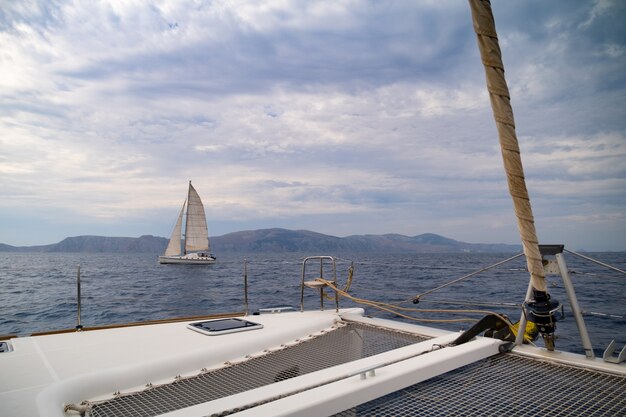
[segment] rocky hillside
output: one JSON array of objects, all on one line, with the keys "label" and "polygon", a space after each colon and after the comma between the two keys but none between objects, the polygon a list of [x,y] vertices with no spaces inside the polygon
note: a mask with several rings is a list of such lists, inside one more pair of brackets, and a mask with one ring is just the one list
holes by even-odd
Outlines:
[{"label": "rocky hillside", "polygon": [[[338,252],[347,253],[351,252],[388,253],[416,253],[505,252],[521,252],[521,245],[491,244],[477,244],[462,242],[434,234],[429,233],[411,237],[397,234],[373,235],[355,235],[341,238],[305,230],[292,230],[273,228],[257,230],[236,232],[210,238],[213,253],[217,254],[227,252],[258,253],[274,253],[293,252],[318,254],[323,253],[333,254]],[[97,253],[101,252],[120,253],[162,253],[167,245],[168,239],[147,235],[138,238],[124,237],[85,236],[69,237],[56,244],[38,246],[18,247],[0,244],[0,252],[84,252]]]},{"label": "rocky hillside", "polygon": [[215,253],[223,252],[292,252],[315,253],[356,252],[401,253],[449,253],[472,252],[512,252],[521,251],[521,245],[491,244],[476,244],[461,242],[438,235],[429,233],[411,237],[397,234],[373,235],[355,235],[341,238],[304,230],[289,230],[275,228],[231,233],[219,237],[211,238],[212,248]]}]

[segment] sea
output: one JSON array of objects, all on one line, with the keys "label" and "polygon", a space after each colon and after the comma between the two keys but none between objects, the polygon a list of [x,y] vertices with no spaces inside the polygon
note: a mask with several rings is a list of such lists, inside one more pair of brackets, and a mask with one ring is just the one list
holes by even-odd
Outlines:
[{"label": "sea", "polygon": [[[92,253],[7,253],[0,253],[0,334],[25,336],[37,332],[75,328],[78,320],[77,303],[77,278],[80,265],[81,297],[81,324],[85,327],[248,310],[252,314],[262,308],[291,307],[297,310],[300,304],[303,258],[311,254],[289,253],[263,254],[217,253],[218,261],[212,265],[159,265],[156,255],[141,253],[134,254]],[[339,253],[336,270],[338,285],[343,288],[347,283],[349,266],[355,267],[348,293],[357,298],[387,303],[418,310],[466,310],[495,311],[517,322],[521,313],[520,306],[528,288],[528,274],[523,256],[495,267],[490,267],[514,254],[377,254]],[[565,257],[596,355],[600,356],[611,341],[615,340],[619,350],[626,345],[626,275],[567,252]],[[562,303],[563,320],[558,321],[556,347],[561,350],[584,353],[560,276],[548,276],[547,281],[551,296]],[[404,311],[400,312],[422,320],[479,319],[484,313]],[[584,254],[598,261],[626,271],[626,252]],[[343,298],[339,307],[364,307],[367,315],[409,321],[406,318]],[[465,330],[472,325],[472,321],[422,322],[418,323],[456,331]],[[305,310],[320,308],[318,291],[305,289]],[[308,262],[304,279],[313,279],[320,276],[320,262]],[[435,291],[431,290],[483,269],[487,270]],[[332,267],[325,263],[323,272],[324,278],[333,278]],[[415,296],[426,293],[417,305],[412,302]],[[334,300],[325,300],[325,308],[334,308]]]}]

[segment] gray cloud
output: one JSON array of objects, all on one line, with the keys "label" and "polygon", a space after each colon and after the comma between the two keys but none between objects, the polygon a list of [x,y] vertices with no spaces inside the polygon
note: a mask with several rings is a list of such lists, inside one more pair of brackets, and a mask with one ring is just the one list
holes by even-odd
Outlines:
[{"label": "gray cloud", "polygon": [[[189,178],[204,198],[213,235],[246,228],[276,226],[311,229],[332,234],[434,232],[469,241],[517,242],[515,225],[502,171],[496,134],[467,5],[456,1],[400,2],[283,2],[279,3],[169,2],[162,4],[77,3],[29,1],[0,6],[0,141],[1,241],[15,244],[46,243],[73,233],[119,234],[167,234]],[[564,235],[574,248],[626,249],[625,190],[625,76],[626,60],[625,7],[619,2],[509,2],[493,5],[531,194],[542,239],[559,242],[564,228],[580,230]],[[17,211],[43,223],[39,233],[20,237],[11,219]],[[55,230],[53,216],[77,219]],[[50,207],[46,218],[32,206]]]}]

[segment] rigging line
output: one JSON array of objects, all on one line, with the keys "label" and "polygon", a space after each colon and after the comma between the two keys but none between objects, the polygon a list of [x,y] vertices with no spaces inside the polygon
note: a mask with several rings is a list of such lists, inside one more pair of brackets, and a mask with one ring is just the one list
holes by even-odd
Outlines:
[{"label": "rigging line", "polygon": [[618,315],[605,313],[597,312],[583,312],[584,315],[590,315],[599,317],[603,317],[617,319],[626,319],[626,316],[622,315]]},{"label": "rigging line", "polygon": [[522,306],[518,303],[503,302],[499,303],[487,303],[475,302],[459,300],[437,299],[431,299],[425,300],[421,302],[449,304],[475,306],[498,307],[506,307],[519,309]]},{"label": "rigging line", "polygon": [[[406,311],[421,312],[434,312],[458,314],[460,313],[471,314],[484,314],[496,316],[504,322],[511,331],[513,335],[517,336],[518,331],[515,327],[505,315],[493,311],[485,310],[466,310],[462,309],[454,310],[432,309],[418,309],[394,306],[390,304],[357,298],[339,289],[332,282],[319,277],[316,281],[322,282],[331,289],[345,297],[357,303],[371,306],[371,307],[386,311],[400,317],[410,320],[419,322],[440,323],[465,322],[475,322],[479,320],[465,317],[457,319],[427,319],[410,316],[399,312],[393,309]],[[532,342],[527,336],[523,336],[525,340]]]},{"label": "rigging line", "polygon": [[495,264],[488,266],[452,281],[449,282],[443,285],[425,292],[414,297],[410,298],[397,302],[388,304],[394,306],[399,306],[403,304],[411,301],[418,300],[425,295],[446,287],[453,284],[476,275],[480,273],[501,265],[524,255],[524,253],[521,253],[506,259]]},{"label": "rigging line", "polygon": [[413,298],[418,300],[425,295],[429,294],[433,292],[449,286],[456,283],[468,278],[472,277],[478,274],[493,268],[501,265],[524,255],[524,253],[521,253],[514,256],[504,260],[497,263],[483,268],[479,270],[458,278],[440,286],[417,295]]},{"label": "rigging line", "polygon": [[[437,269],[435,270],[463,269],[467,269],[466,267],[458,266],[450,266],[428,265],[429,264],[421,265],[417,265],[411,264],[409,268],[420,269],[426,269],[430,270]],[[378,261],[359,260],[355,261],[354,259],[348,259],[339,257],[335,257],[336,261],[349,262],[354,262],[359,265],[374,265],[378,266],[382,264]],[[402,266],[403,267],[408,265],[395,264],[398,266]],[[528,269],[523,269],[526,271]]]},{"label": "rigging line", "polygon": [[592,262],[610,269],[621,273],[626,274],[626,271],[620,269],[607,264],[602,262],[586,256],[576,252],[565,249],[565,251],[572,254]]},{"label": "rigging line", "polygon": [[355,297],[348,293],[338,288],[330,281],[320,278],[315,280],[325,283],[332,290],[337,292],[342,296],[351,300],[357,303],[368,305],[377,308],[402,316],[404,316],[393,309],[404,311],[408,311],[426,313],[446,313],[457,314],[461,313],[468,314],[492,314],[501,318],[505,321],[507,321],[506,317],[501,314],[492,311],[486,310],[460,309],[419,309],[408,307],[403,307],[395,306],[389,303],[373,301]]},{"label": "rigging line", "polygon": [[466,322],[475,322],[479,320],[471,318],[447,319],[432,319],[418,318],[407,315],[394,310],[394,309],[386,307],[382,305],[375,302],[370,302],[366,300],[361,300],[353,299],[353,301],[362,304],[387,312],[406,319],[419,322],[438,323]]},{"label": "rigging line", "polygon": [[354,260],[353,259],[349,259],[338,257],[334,257],[335,260],[345,262],[354,262]]},{"label": "rigging line", "polygon": [[[420,300],[421,303],[436,303],[457,305],[480,306],[492,307],[515,308],[520,309],[522,304],[511,302],[499,302],[483,303],[475,301],[467,300],[442,299],[436,298],[429,298],[424,300]],[[369,289],[366,293],[371,295],[374,291],[384,295],[389,295],[389,292],[384,290],[377,290]],[[397,301],[395,302],[391,301],[387,304],[395,306],[399,306],[403,303],[411,300],[410,298],[409,300]],[[397,297],[391,296],[385,298],[389,299],[400,298],[399,294]]]}]

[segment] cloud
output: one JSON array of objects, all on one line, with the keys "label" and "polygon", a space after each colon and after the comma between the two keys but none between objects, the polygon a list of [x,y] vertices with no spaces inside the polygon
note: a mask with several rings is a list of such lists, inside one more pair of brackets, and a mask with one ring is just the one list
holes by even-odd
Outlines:
[{"label": "cloud", "polygon": [[619,6],[619,2],[614,0],[595,0],[592,8],[589,10],[587,18],[584,22],[579,25],[580,28],[585,29],[590,27],[597,19],[602,17],[610,13],[614,9]]},{"label": "cloud", "polygon": [[[167,234],[190,179],[204,198],[213,234],[264,225],[311,229],[336,234],[401,232],[409,235],[429,231],[466,239],[516,240],[496,133],[467,6],[456,1],[400,2],[347,1],[331,2],[205,2],[169,1],[158,5],[142,2],[25,2],[5,4],[0,19],[0,185],[4,213],[23,211],[25,205],[47,207],[52,215],[84,219],[85,234],[90,224],[117,227],[121,236],[130,223],[164,227],[140,233]],[[625,10],[618,2],[547,3],[534,1],[494,5],[529,186],[539,212],[551,216],[553,208],[566,206],[568,219],[588,218],[594,210],[606,210],[617,231],[624,228],[624,219],[612,214],[623,211],[624,179],[624,76],[626,42],[620,20]]]}]

